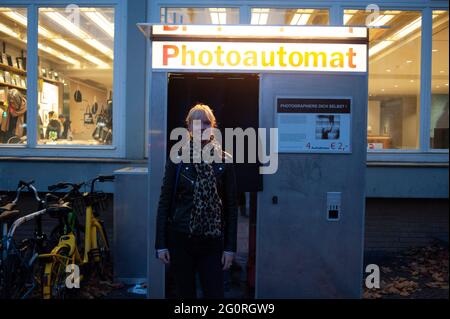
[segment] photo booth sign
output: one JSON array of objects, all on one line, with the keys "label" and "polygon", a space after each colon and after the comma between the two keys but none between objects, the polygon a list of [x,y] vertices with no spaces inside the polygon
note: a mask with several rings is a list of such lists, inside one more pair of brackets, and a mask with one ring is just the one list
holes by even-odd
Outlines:
[{"label": "photo booth sign", "polygon": [[278,129],[278,153],[351,153],[351,98],[345,98],[286,97],[277,97],[276,102],[276,121]]}]

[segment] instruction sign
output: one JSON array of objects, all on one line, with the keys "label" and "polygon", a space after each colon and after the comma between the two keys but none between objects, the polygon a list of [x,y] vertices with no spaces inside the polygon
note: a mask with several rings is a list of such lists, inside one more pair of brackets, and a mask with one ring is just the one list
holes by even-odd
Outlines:
[{"label": "instruction sign", "polygon": [[299,152],[332,153],[351,153],[351,98],[301,98],[290,98],[278,97],[276,100],[276,121],[278,129],[278,152],[294,153]]}]

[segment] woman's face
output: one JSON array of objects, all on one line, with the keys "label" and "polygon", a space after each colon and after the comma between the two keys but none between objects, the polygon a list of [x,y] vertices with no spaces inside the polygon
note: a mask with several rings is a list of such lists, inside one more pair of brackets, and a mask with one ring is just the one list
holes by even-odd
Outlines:
[{"label": "woman's face", "polygon": [[189,126],[189,130],[192,136],[193,132],[194,126],[194,120],[195,120],[199,121],[201,125],[200,127],[202,136],[202,140],[209,140],[209,137],[203,136],[203,132],[207,129],[211,128],[211,122],[208,118],[205,113],[201,112],[196,113],[198,114],[194,114],[197,116],[193,116],[192,120]]}]

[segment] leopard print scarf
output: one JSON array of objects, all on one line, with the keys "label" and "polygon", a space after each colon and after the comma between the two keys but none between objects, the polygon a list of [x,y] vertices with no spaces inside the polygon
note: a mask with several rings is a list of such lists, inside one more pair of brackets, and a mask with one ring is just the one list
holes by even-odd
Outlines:
[{"label": "leopard print scarf", "polygon": [[219,237],[222,233],[222,222],[221,218],[222,202],[217,190],[216,179],[212,165],[202,160],[201,163],[193,163],[197,173],[197,177],[194,184],[193,205],[190,220],[190,230],[191,234],[209,237]]}]

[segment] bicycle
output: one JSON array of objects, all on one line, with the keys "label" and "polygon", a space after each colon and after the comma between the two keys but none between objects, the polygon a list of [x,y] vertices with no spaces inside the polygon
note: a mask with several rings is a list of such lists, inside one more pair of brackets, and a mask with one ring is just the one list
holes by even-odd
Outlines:
[{"label": "bicycle", "polygon": [[[14,200],[0,208],[0,224],[2,224],[2,230],[0,248],[0,296],[3,298],[23,299],[28,297],[39,284],[39,266],[36,262],[37,256],[45,251],[46,236],[42,231],[42,222],[41,217],[45,212],[43,199],[41,200],[36,189],[33,185],[33,181],[29,182],[20,181],[16,191],[16,196]],[[32,191],[38,203],[38,211],[21,217],[18,217],[22,214],[16,208],[21,192],[25,189]],[[36,227],[33,237],[25,239],[19,243],[16,243],[14,235],[17,228],[21,225],[33,219],[36,219]]]},{"label": "bicycle", "polygon": [[[84,280],[85,276],[93,269],[97,270],[97,273],[102,277],[106,276],[104,272],[106,263],[109,261],[110,251],[108,239],[103,223],[99,218],[100,211],[105,201],[105,197],[103,193],[95,193],[94,188],[96,182],[106,182],[114,180],[114,176],[98,176],[92,180],[90,192],[81,194],[79,189],[86,184],[60,183],[49,187],[50,191],[62,190],[71,187],[69,193],[59,200],[59,202],[51,207],[47,207],[50,215],[58,218],[60,223],[56,229],[56,233],[60,233],[59,243],[47,254],[43,254],[38,257],[45,262],[42,284],[42,293],[44,299],[58,298],[65,298],[67,291],[66,281],[67,277],[66,271],[71,269],[70,265],[75,265],[79,267],[80,271],[80,282]],[[78,221],[77,215],[73,208],[68,205],[69,201],[76,203],[81,197],[85,208],[84,242],[80,240],[80,228],[83,228]]]}]

